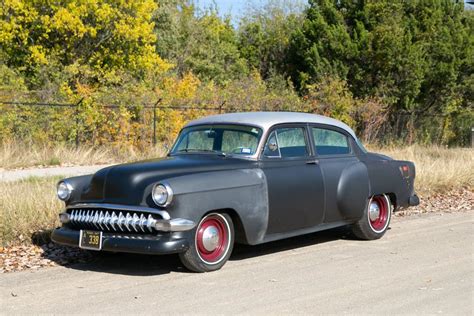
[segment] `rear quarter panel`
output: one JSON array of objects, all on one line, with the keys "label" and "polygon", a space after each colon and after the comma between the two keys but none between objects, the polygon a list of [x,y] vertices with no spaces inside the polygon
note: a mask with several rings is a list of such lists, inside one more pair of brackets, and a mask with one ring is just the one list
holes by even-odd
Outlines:
[{"label": "rear quarter panel", "polygon": [[[390,160],[382,160],[370,159],[366,161],[366,163],[370,181],[370,195],[375,195],[387,193],[391,193],[392,202],[394,202],[396,207],[407,207],[409,198],[414,192],[415,167],[413,163],[408,161]],[[405,179],[399,168],[403,165],[408,165],[410,168],[410,177]]]}]

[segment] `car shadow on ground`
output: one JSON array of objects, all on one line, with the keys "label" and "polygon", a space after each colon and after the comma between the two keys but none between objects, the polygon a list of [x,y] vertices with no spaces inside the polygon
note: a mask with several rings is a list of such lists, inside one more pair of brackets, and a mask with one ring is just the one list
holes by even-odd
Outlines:
[{"label": "car shadow on ground", "polygon": [[[173,272],[190,273],[180,262],[178,255],[158,255],[160,256],[122,253],[115,253],[88,251],[76,248],[67,247],[56,245],[50,243],[48,247],[43,247],[43,257],[67,268],[84,271],[90,271],[113,274],[118,274],[134,276],[148,276],[166,274]],[[235,245],[230,261],[238,261],[304,247],[328,242],[341,239],[351,239],[353,238],[347,228],[343,227],[324,231],[290,238],[254,246],[242,245],[239,244]]]},{"label": "car shadow on ground", "polygon": [[248,259],[254,257],[262,256],[285,251],[292,250],[305,247],[337,240],[342,239],[352,239],[354,238],[350,232],[345,226],[323,231],[294,237],[275,241],[253,246],[237,244],[234,248],[233,253],[230,259],[232,261],[236,261]]}]

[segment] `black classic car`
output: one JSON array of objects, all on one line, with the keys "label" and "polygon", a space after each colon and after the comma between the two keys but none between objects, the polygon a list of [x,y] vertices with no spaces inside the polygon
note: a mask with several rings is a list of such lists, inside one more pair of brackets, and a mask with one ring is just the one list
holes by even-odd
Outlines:
[{"label": "black classic car", "polygon": [[283,112],[256,112],[216,115],[190,122],[183,128],[168,155],[162,158],[107,167],[91,175],[68,178],[58,182],[57,193],[59,198],[65,202],[67,208],[59,215],[62,226],[53,231],[52,238],[56,243],[94,250],[151,254],[163,254],[178,253],[182,262],[188,269],[199,272],[212,271],[221,268],[231,255],[234,243],[257,244],[346,225],[350,226],[356,237],[369,240],[381,238],[387,230],[393,210],[419,204],[419,200],[414,191],[415,166],[412,162],[394,160],[386,156],[367,152],[349,127],[340,121],[319,115]]}]

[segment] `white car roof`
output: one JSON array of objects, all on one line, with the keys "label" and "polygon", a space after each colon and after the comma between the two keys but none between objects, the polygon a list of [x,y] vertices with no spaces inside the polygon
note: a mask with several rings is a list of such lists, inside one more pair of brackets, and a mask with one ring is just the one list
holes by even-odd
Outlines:
[{"label": "white car roof", "polygon": [[357,138],[353,130],[349,126],[338,120],[320,115],[306,113],[292,112],[242,112],[238,113],[231,113],[208,116],[190,122],[184,127],[207,124],[246,124],[261,127],[265,132],[273,126],[277,124],[288,123],[313,123],[329,125],[338,127],[346,131],[356,139]]}]

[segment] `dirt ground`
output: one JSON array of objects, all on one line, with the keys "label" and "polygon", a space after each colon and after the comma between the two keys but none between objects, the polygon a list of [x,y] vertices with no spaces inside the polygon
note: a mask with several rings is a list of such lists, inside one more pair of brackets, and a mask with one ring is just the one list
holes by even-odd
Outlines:
[{"label": "dirt ground", "polygon": [[378,314],[392,313],[412,314],[441,313],[463,315],[473,315],[474,264],[473,260],[474,214],[473,210],[449,213],[440,212],[393,218],[390,231],[379,241],[358,241],[347,238],[344,228],[317,233],[258,246],[238,246],[227,264],[220,271],[203,274],[188,273],[180,264],[176,256],[146,256],[123,254],[95,254],[93,260],[83,263],[10,273],[0,274],[0,309],[4,314],[49,313],[99,313],[208,314],[212,313],[235,314],[316,314],[336,313],[363,314],[369,313]]}]

